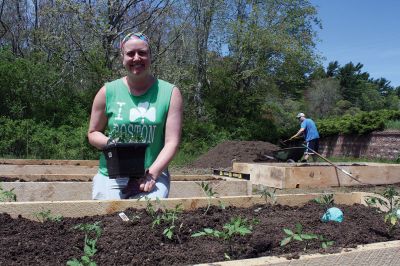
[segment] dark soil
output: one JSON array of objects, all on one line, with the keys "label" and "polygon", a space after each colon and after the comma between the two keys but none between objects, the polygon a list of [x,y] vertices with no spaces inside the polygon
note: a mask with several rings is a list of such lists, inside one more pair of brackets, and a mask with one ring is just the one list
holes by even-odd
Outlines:
[{"label": "dark soil", "polygon": [[17,182],[15,181],[24,182],[26,181],[24,179],[9,177],[4,176],[0,176],[0,182]]},{"label": "dark soil", "polygon": [[[225,252],[233,259],[241,259],[275,255],[295,258],[304,253],[337,252],[344,248],[356,247],[356,245],[400,239],[400,227],[396,228],[392,236],[388,236],[382,215],[375,209],[360,205],[347,206],[339,205],[344,213],[344,221],[340,223],[324,223],[319,220],[326,208],[313,202],[301,207],[259,205],[248,209],[229,207],[224,210],[212,206],[208,213],[204,214],[205,208],[182,213],[176,221],[176,228],[172,241],[162,236],[167,224],[156,225],[152,228],[152,218],[143,210],[129,209],[125,211],[128,217],[141,216],[134,222],[123,222],[117,214],[79,218],[65,218],[60,222],[35,222],[23,218],[13,219],[8,214],[0,214],[0,265],[63,265],[72,258],[80,258],[83,254],[84,232],[71,228],[80,223],[88,223],[101,222],[102,234],[97,243],[98,250],[93,259],[99,265],[182,265],[223,261]],[[230,221],[231,217],[242,217],[252,221],[259,220],[258,224],[253,225],[252,233],[244,236],[236,236],[230,241],[207,236],[194,238],[192,234],[206,228],[212,228],[222,231],[222,226]],[[324,236],[325,239],[335,241],[333,246],[326,250],[321,248],[321,241],[317,240],[310,241],[305,252],[305,242],[294,241],[283,247],[280,246],[280,241],[286,236],[282,228],[294,229],[297,222],[303,224],[303,233],[312,233]]]},{"label": "dark soil", "polygon": [[259,141],[226,141],[219,144],[200,157],[191,164],[190,167],[197,168],[225,168],[232,167],[232,162],[252,162],[257,161],[260,155],[267,155],[272,156],[272,152],[281,148],[271,143]]}]

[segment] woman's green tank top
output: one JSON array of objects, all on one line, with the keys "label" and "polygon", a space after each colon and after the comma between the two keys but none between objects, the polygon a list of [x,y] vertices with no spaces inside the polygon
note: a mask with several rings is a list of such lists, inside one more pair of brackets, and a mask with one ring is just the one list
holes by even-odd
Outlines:
[{"label": "woman's green tank top", "polygon": [[[108,131],[124,132],[130,135],[140,135],[145,143],[149,143],[145,156],[145,169],[149,168],[156,159],[164,145],[165,135],[165,125],[172,93],[174,85],[162,80],[157,79],[149,90],[145,94],[138,96],[131,95],[122,78],[105,84],[106,90],[106,108],[105,113],[108,119]],[[103,153],[100,154],[99,172],[104,175],[108,176],[106,164],[106,160]]]}]

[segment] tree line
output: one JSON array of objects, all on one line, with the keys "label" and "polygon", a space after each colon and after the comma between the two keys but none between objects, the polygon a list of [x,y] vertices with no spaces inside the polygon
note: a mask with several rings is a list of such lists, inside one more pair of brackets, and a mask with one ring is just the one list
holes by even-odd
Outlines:
[{"label": "tree line", "polygon": [[98,89],[106,82],[124,75],[119,53],[119,41],[130,31],[142,31],[151,39],[152,68],[155,75],[177,85],[182,91],[185,101],[182,151],[196,154],[225,139],[276,141],[294,132],[298,126],[293,116],[301,110],[317,120],[380,110],[400,110],[400,87],[394,88],[386,78],[373,79],[363,68],[363,64],[349,62],[342,66],[337,62],[331,62],[327,68],[321,66],[321,57],[316,52],[317,28],[322,26],[315,7],[307,0],[206,0],[202,1],[190,0],[20,0],[10,1],[2,0],[0,4],[0,104],[0,155],[28,157],[85,159],[97,157],[96,152],[84,141],[92,100]]}]

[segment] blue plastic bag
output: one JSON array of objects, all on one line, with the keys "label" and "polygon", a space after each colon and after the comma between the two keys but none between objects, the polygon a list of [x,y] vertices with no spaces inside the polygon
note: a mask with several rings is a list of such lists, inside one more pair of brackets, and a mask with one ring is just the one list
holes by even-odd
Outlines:
[{"label": "blue plastic bag", "polygon": [[321,219],[324,222],[332,221],[337,222],[342,222],[344,217],[343,218],[343,213],[339,208],[333,207],[331,208],[329,208],[324,214]]}]

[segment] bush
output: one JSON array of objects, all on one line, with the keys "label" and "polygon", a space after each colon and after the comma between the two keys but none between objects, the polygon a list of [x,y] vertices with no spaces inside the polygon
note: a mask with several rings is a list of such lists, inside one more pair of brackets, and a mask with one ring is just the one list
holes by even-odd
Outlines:
[{"label": "bush", "polygon": [[231,139],[231,135],[227,132],[223,130],[219,129],[213,124],[209,122],[199,122],[195,120],[191,119],[186,119],[183,127],[182,142],[180,149],[182,153],[196,156],[201,154],[205,152],[210,148],[225,140]]},{"label": "bush", "polygon": [[395,120],[400,118],[400,111],[388,110],[381,110],[379,111],[363,112],[359,112],[354,115],[350,115],[348,114],[341,117],[338,117],[320,120],[317,121],[317,125],[321,136],[327,136],[339,134],[354,134],[361,135],[369,133],[373,131],[385,129],[385,122],[389,120]]},{"label": "bush", "polygon": [[392,119],[393,120],[389,120],[385,122],[385,129],[391,129],[400,130],[400,120]]},{"label": "bush", "polygon": [[81,126],[76,127],[65,125],[58,127],[52,127],[42,122],[37,122],[31,119],[18,120],[14,120],[2,117],[0,120],[0,155],[9,157],[26,158],[51,159],[97,159],[98,153],[95,149],[91,147],[87,140],[86,135],[88,122]]}]

